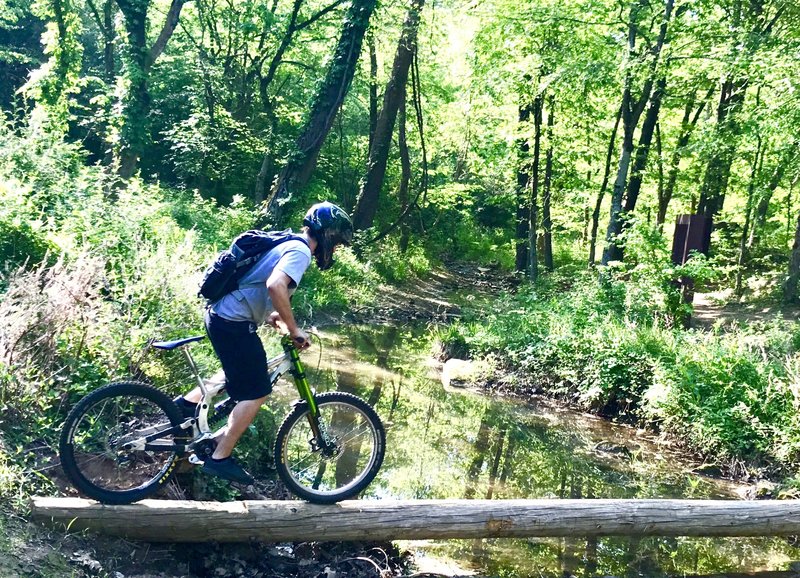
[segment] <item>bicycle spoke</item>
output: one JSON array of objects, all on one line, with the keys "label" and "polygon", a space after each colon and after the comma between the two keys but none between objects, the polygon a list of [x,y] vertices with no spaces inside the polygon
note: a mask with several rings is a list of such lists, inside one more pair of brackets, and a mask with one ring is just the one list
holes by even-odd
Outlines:
[{"label": "bicycle spoke", "polygon": [[361,400],[352,395],[337,392],[319,396],[320,424],[327,441],[315,443],[309,442],[313,437],[307,414],[296,413],[287,419],[278,436],[284,436],[282,458],[276,457],[276,462],[280,464],[279,472],[293,489],[308,499],[327,502],[336,501],[338,496],[346,497],[356,492],[373,478],[382,459],[383,445],[383,431],[376,417],[369,417],[366,412],[374,412]]}]

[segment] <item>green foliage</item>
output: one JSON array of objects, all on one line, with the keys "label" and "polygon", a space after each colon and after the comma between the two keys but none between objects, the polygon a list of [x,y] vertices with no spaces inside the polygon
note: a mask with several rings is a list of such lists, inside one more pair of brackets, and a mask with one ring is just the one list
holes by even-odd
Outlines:
[{"label": "green foliage", "polygon": [[[787,465],[800,458],[800,422],[796,416],[800,403],[796,386],[799,362],[797,329],[785,321],[736,327],[722,334],[682,330],[674,323],[684,312],[669,296],[672,289],[667,272],[653,266],[661,260],[660,242],[634,231],[625,245],[628,252],[645,261],[612,268],[597,278],[589,274],[550,275],[534,286],[497,303],[493,312],[474,322],[463,322],[439,333],[444,349],[479,355],[493,355],[550,394],[566,398],[578,406],[622,420],[647,424],[682,438],[690,447],[723,461],[746,459]],[[673,275],[697,270],[699,278],[707,266],[702,259],[680,270],[669,268]]]},{"label": "green foliage", "polygon": [[50,59],[39,69],[32,73],[29,81],[23,88],[45,107],[43,123],[46,128],[60,134],[67,131],[69,116],[70,95],[77,92],[78,88],[83,52],[83,47],[80,41],[81,23],[78,13],[70,0],[38,0],[33,4],[32,12],[41,18],[48,20],[47,29],[41,40],[45,46],[45,53],[50,55]]},{"label": "green foliage", "polygon": [[484,205],[479,202],[484,194],[465,185],[451,184],[434,189],[429,192],[429,204],[424,216],[432,223],[428,242],[432,250],[443,259],[471,261],[483,264],[499,264],[506,268],[513,267],[514,258],[510,232],[507,228],[495,228],[480,226],[479,221],[495,224],[496,215],[508,210],[509,198],[493,199],[491,204]]},{"label": "green foliage", "polygon": [[20,265],[27,264],[34,265],[40,263],[55,248],[47,239],[28,222],[12,221],[0,221],[0,258],[7,274],[13,269]]},{"label": "green foliage", "polygon": [[700,290],[704,285],[718,277],[716,270],[710,266],[707,259],[702,254],[695,254],[682,267],[672,264],[666,237],[659,229],[635,218],[631,218],[621,237],[620,243],[625,249],[626,258],[624,262],[613,262],[600,273],[601,286],[616,310],[622,312],[628,322],[650,324],[654,315],[667,327],[676,327],[681,325],[685,316],[691,313],[691,308],[684,304],[677,281],[683,278],[692,278],[696,290]]},{"label": "green foliage", "polygon": [[343,248],[337,250],[335,256],[336,264],[323,274],[313,265],[307,270],[302,283],[293,298],[293,309],[309,320],[319,311],[342,312],[349,308],[357,308],[366,306],[374,301],[380,280],[378,274],[365,262],[356,258],[352,251]]},{"label": "green foliage", "polygon": [[[361,251],[361,259],[382,279],[391,283],[403,283],[425,275],[431,268],[431,263],[423,248],[415,244],[407,248],[405,252],[401,250],[397,239],[390,237],[367,247]],[[371,234],[371,230],[364,234]]]},{"label": "green foliage", "polygon": [[[238,121],[223,109],[217,111],[212,124],[206,114],[197,113],[164,132],[164,136],[170,147],[170,158],[174,166],[175,174],[184,182],[192,184],[209,183],[228,183],[228,189],[240,194],[247,194],[251,192],[245,185],[253,186],[264,151],[263,146],[245,123]],[[216,195],[221,200],[227,200],[224,195]],[[250,176],[242,180],[242,174]]]}]

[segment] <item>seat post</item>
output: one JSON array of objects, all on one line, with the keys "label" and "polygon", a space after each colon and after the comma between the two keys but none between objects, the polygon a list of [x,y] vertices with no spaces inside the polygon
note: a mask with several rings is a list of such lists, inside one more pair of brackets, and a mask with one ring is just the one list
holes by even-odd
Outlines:
[{"label": "seat post", "polygon": [[204,382],[201,376],[198,368],[189,350],[189,348],[185,346],[181,348],[183,353],[192,372],[195,377],[200,388],[204,396],[208,393]]}]

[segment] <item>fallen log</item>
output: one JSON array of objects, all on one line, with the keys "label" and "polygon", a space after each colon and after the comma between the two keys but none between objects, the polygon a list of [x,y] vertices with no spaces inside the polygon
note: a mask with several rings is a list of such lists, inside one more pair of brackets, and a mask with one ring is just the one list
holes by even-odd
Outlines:
[{"label": "fallen log", "polygon": [[361,500],[323,506],[300,501],[271,501],[205,502],[162,500],[145,500],[135,504],[112,506],[78,498],[34,497],[32,501],[32,517],[40,522],[71,531],[88,530],[131,539],[159,542],[239,542],[253,540],[272,542],[309,540],[331,541],[457,538],[537,537],[633,535],[642,536],[770,536],[800,534],[800,501],[668,500],[649,499],[635,500],[590,499],[584,500]]}]

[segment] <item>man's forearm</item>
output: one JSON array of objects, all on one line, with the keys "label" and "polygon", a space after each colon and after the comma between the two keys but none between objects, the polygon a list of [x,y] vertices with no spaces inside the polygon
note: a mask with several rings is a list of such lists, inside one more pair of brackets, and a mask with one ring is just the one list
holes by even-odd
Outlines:
[{"label": "man's forearm", "polygon": [[280,316],[281,320],[286,326],[290,334],[295,333],[298,329],[291,306],[288,288],[284,286],[269,287],[269,293],[273,308]]}]

